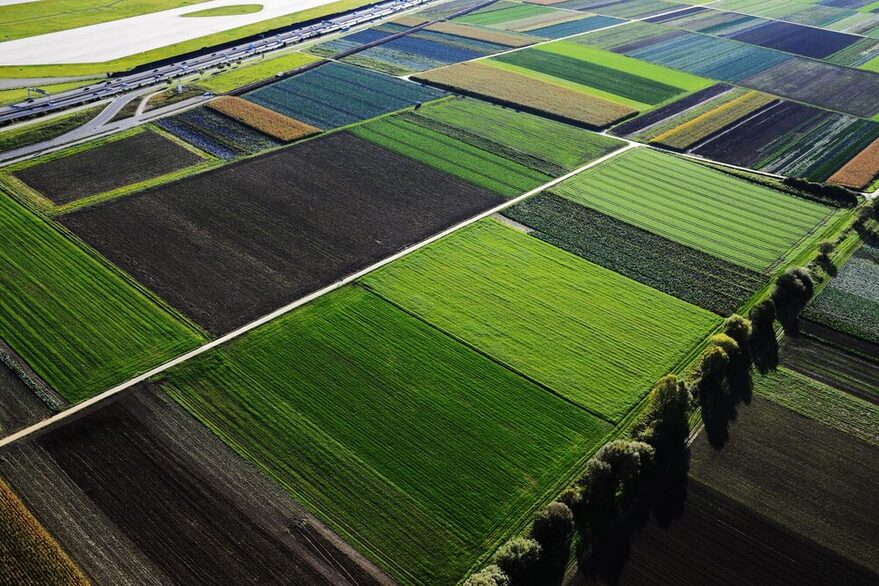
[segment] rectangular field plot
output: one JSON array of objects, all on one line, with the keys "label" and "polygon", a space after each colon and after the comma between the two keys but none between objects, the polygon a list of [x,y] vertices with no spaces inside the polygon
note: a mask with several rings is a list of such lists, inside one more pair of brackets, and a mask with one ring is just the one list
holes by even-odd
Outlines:
[{"label": "rectangular field plot", "polygon": [[569,0],[551,4],[559,8],[587,11],[605,15],[629,19],[640,19],[663,13],[686,8],[686,4],[675,3],[658,0],[617,0],[613,1],[603,0]]},{"label": "rectangular field plot", "polygon": [[879,92],[879,73],[853,69],[807,59],[795,57],[782,64],[742,80],[740,84],[751,88],[821,107],[866,118],[871,118],[879,114],[879,100],[875,100]]},{"label": "rectangular field plot", "polygon": [[621,142],[561,123],[470,99],[459,99],[435,102],[416,111],[374,121],[352,128],[351,133],[507,197],[519,195],[564,174],[573,168],[622,146]]},{"label": "rectangular field plot", "polygon": [[832,210],[812,202],[795,198],[676,157],[639,147],[587,171],[552,189],[554,193],[669,239],[756,271],[766,271],[779,264],[791,250],[813,235],[820,224],[830,217]]},{"label": "rectangular field plot", "polygon": [[[761,385],[773,385],[781,392],[786,392],[792,382],[784,378],[784,371],[780,371],[766,381],[756,380],[755,397],[751,406],[740,408],[738,416],[730,428],[731,440],[722,450],[715,449],[702,436],[691,447],[691,476],[788,530],[847,560],[865,573],[879,573],[879,562],[875,555],[875,536],[879,528],[879,520],[874,513],[879,502],[875,490],[875,479],[879,473],[879,448],[822,423],[819,415],[816,420],[804,417],[787,408],[761,398]],[[832,582],[851,584],[845,572],[833,577]],[[879,408],[873,406],[873,430],[876,430]],[[777,547],[782,543],[753,539]],[[843,399],[859,400],[838,391]],[[803,389],[804,400],[808,402],[809,390]],[[756,584],[770,581],[755,580]]]},{"label": "rectangular field plot", "polygon": [[572,88],[552,83],[536,77],[503,69],[497,64],[481,61],[458,64],[422,74],[415,79],[463,94],[472,95],[500,104],[510,106],[556,119],[593,128],[602,128],[638,113],[634,108]]},{"label": "rectangular field plot", "polygon": [[515,71],[563,85],[643,111],[688,92],[702,89],[712,84],[709,80],[630,58],[606,51],[563,41],[498,56],[492,60],[513,67]]},{"label": "rectangular field plot", "polygon": [[683,300],[723,315],[732,314],[756,291],[767,281],[764,276],[646,231],[550,193],[544,193],[503,211],[504,215],[533,229],[532,235],[581,257]]},{"label": "rectangular field plot", "polygon": [[851,393],[874,402],[879,401],[879,358],[872,360],[854,354],[813,337],[800,335],[795,337],[789,336],[785,337],[781,355],[781,363],[788,368],[831,386]]},{"label": "rectangular field plot", "polygon": [[64,216],[64,224],[194,320],[215,333],[226,332],[362,268],[502,201],[498,196],[345,133],[338,133],[198,175],[185,180]]},{"label": "rectangular field plot", "polygon": [[861,249],[857,251],[839,273],[807,307],[802,315],[806,319],[873,343],[879,344],[879,247],[866,243]]},{"label": "rectangular field plot", "polygon": [[[342,58],[343,62],[362,66],[396,75],[421,71],[489,55],[508,49],[507,45],[426,29],[422,30],[385,42],[378,46],[368,48],[353,55]],[[310,49],[311,53],[325,57],[331,57],[336,54],[362,46],[408,30],[409,27],[388,23],[341,38],[322,43]]]},{"label": "rectangular field plot", "polygon": [[8,435],[22,428],[37,422],[49,416],[51,412],[47,405],[8,367],[0,361],[0,434]]},{"label": "rectangular field plot", "polygon": [[692,351],[720,319],[716,316],[493,221],[483,221],[364,277],[365,286],[446,332],[537,381],[562,396],[585,407],[616,423],[652,385]]},{"label": "rectangular field plot", "polygon": [[[803,177],[813,181],[826,181],[879,137],[879,123],[782,100],[771,105],[727,131],[696,145],[691,152],[709,159],[795,177]],[[864,156],[869,168],[870,158],[869,151]],[[861,166],[860,160],[852,165]],[[869,169],[861,175],[871,174]]]},{"label": "rectangular field plot", "polygon": [[155,298],[137,287],[125,276],[85,250],[53,226],[0,193],[0,337],[22,357],[34,371],[67,400],[73,402],[83,399],[147,370],[199,344],[203,337]]},{"label": "rectangular field plot", "polygon": [[121,138],[98,142],[91,148],[74,147],[70,150],[51,154],[27,163],[12,172],[15,177],[56,205],[66,204],[83,198],[140,183],[204,162],[203,157],[154,131],[144,130]]},{"label": "rectangular field plot", "polygon": [[323,129],[335,128],[443,96],[443,92],[436,89],[422,86],[353,66],[335,63],[330,63],[245,94],[245,98],[293,118]]},{"label": "rectangular field plot", "polygon": [[568,11],[562,11],[546,6],[505,1],[501,1],[480,10],[455,18],[453,22],[511,31],[526,31],[545,26],[578,19],[581,15]]},{"label": "rectangular field plot", "polygon": [[[164,389],[225,441],[401,583],[451,585],[461,579],[481,555],[495,547],[575,471],[586,454],[604,440],[610,426],[357,286],[331,293],[260,328],[209,355],[204,355],[167,375]],[[329,364],[345,363],[345,368],[326,368]]]},{"label": "rectangular field plot", "polygon": [[879,175],[879,139],[877,139],[827,179],[828,182],[846,186],[858,190],[868,188]]},{"label": "rectangular field plot", "polygon": [[161,128],[183,140],[215,156],[227,160],[240,156],[253,154],[283,145],[283,143],[246,125],[205,107],[198,107],[172,117],[161,118],[155,123]]},{"label": "rectangular field plot", "polygon": [[254,469],[168,397],[140,386],[118,401],[27,443],[17,444],[3,451],[2,473],[76,561],[97,584],[312,584],[329,586],[354,582],[371,586],[389,582],[387,577],[335,536],[267,478]]},{"label": "rectangular field plot", "polygon": [[625,22],[624,20],[605,16],[588,16],[588,17],[528,30],[528,34],[549,39],[555,39],[580,34],[602,28],[619,24]]}]

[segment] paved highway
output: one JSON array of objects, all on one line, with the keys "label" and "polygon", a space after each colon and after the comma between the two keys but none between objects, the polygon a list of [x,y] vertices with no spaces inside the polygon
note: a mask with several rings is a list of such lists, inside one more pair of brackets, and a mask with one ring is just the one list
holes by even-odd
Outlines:
[{"label": "paved highway", "polygon": [[375,5],[314,24],[295,28],[251,42],[169,64],[148,71],[115,77],[66,92],[40,98],[33,101],[0,108],[0,125],[9,123],[29,117],[71,108],[87,103],[109,98],[148,87],[153,87],[173,79],[248,57],[337,32],[343,32],[351,27],[382,18],[429,2],[431,0],[390,0]]}]

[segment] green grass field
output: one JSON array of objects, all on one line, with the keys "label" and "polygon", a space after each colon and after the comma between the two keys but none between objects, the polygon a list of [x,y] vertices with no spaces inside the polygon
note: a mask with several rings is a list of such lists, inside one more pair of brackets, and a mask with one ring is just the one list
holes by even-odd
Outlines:
[{"label": "green grass field", "polygon": [[610,137],[587,131],[577,127],[538,116],[490,104],[479,100],[465,98],[437,101],[426,105],[417,111],[417,116],[446,126],[458,133],[476,134],[484,139],[542,160],[564,171],[569,171],[624,146],[623,142]]},{"label": "green grass field", "polygon": [[358,287],[348,287],[321,298],[169,373],[164,381],[165,390],[235,450],[258,467],[402,584],[454,584],[561,486],[586,456],[610,432],[610,426],[579,408],[560,399]]},{"label": "green grass field", "polygon": [[354,127],[350,130],[352,134],[431,166],[506,197],[514,197],[550,181],[552,177],[520,163],[417,124],[400,117],[387,117]]},{"label": "green grass field", "polygon": [[[0,106],[19,103],[25,101],[28,96],[27,88],[14,88],[16,89],[0,90]],[[40,89],[51,94],[56,94],[94,83],[96,80],[79,81],[38,86]],[[39,95],[31,94],[35,97],[40,97]]]},{"label": "green grass field", "polygon": [[766,375],[755,375],[754,386],[754,393],[800,414],[875,445],[879,445],[879,407],[875,404],[802,375],[784,368],[780,368]]},{"label": "green grass field", "polygon": [[275,76],[277,73],[289,71],[318,60],[318,58],[311,55],[295,52],[273,58],[261,59],[254,62],[244,64],[234,69],[228,69],[220,73],[198,80],[200,86],[216,93],[223,93],[251,83]]},{"label": "green grass field", "polygon": [[517,20],[554,12],[553,9],[543,6],[531,4],[518,4],[511,2],[500,2],[496,4],[464,16],[454,19],[455,23],[467,24],[481,26],[487,26],[498,25],[510,21]]},{"label": "green grass field", "polygon": [[34,144],[60,136],[79,127],[95,117],[105,106],[101,105],[84,109],[73,113],[67,114],[50,119],[7,130],[0,130],[0,152],[11,150]]},{"label": "green grass field", "polygon": [[202,342],[204,338],[169,309],[104,263],[89,254],[46,222],[0,192],[0,335],[27,363],[65,398],[73,402],[89,397],[165,361]]},{"label": "green grass field", "polygon": [[711,80],[599,49],[564,41],[560,41],[506,54],[491,59],[505,68],[576,89],[643,111],[682,95],[713,85]]},{"label": "green grass field", "polygon": [[756,271],[763,271],[773,267],[804,240],[809,238],[821,222],[832,215],[833,210],[809,201],[793,197],[674,156],[643,148],[636,148],[583,173],[552,189],[557,194],[662,236]]},{"label": "green grass field", "polygon": [[543,384],[568,399],[582,405],[612,422],[618,422],[660,377],[671,371],[720,321],[719,317],[488,219],[459,232],[364,277],[364,285],[430,323]]}]

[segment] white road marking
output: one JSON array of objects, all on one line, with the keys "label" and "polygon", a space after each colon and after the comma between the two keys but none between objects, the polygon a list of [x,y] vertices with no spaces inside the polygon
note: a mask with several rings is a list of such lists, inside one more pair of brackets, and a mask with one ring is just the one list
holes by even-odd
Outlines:
[{"label": "white road marking", "polygon": [[207,343],[125,382],[82,402],[78,403],[59,413],[10,435],[0,440],[0,448],[47,429],[128,389],[150,378],[233,340],[316,299],[340,288],[386,265],[410,254],[444,237],[501,211],[619,155],[626,151],[642,146],[635,143],[629,143],[624,146],[551,181],[459,223],[334,283],[299,299],[237,329],[217,339]]}]

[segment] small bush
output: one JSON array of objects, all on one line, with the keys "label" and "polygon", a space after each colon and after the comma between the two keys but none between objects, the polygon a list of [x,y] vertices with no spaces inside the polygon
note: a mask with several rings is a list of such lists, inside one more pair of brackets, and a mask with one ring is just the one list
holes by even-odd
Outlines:
[{"label": "small bush", "polygon": [[473,574],[465,581],[463,586],[510,586],[511,582],[509,577],[496,565],[489,565],[478,572]]},{"label": "small bush", "polygon": [[519,584],[527,581],[533,575],[535,568],[539,563],[542,553],[542,549],[539,543],[533,539],[517,537],[510,540],[497,551],[494,557],[495,564],[509,577],[512,584]]}]

